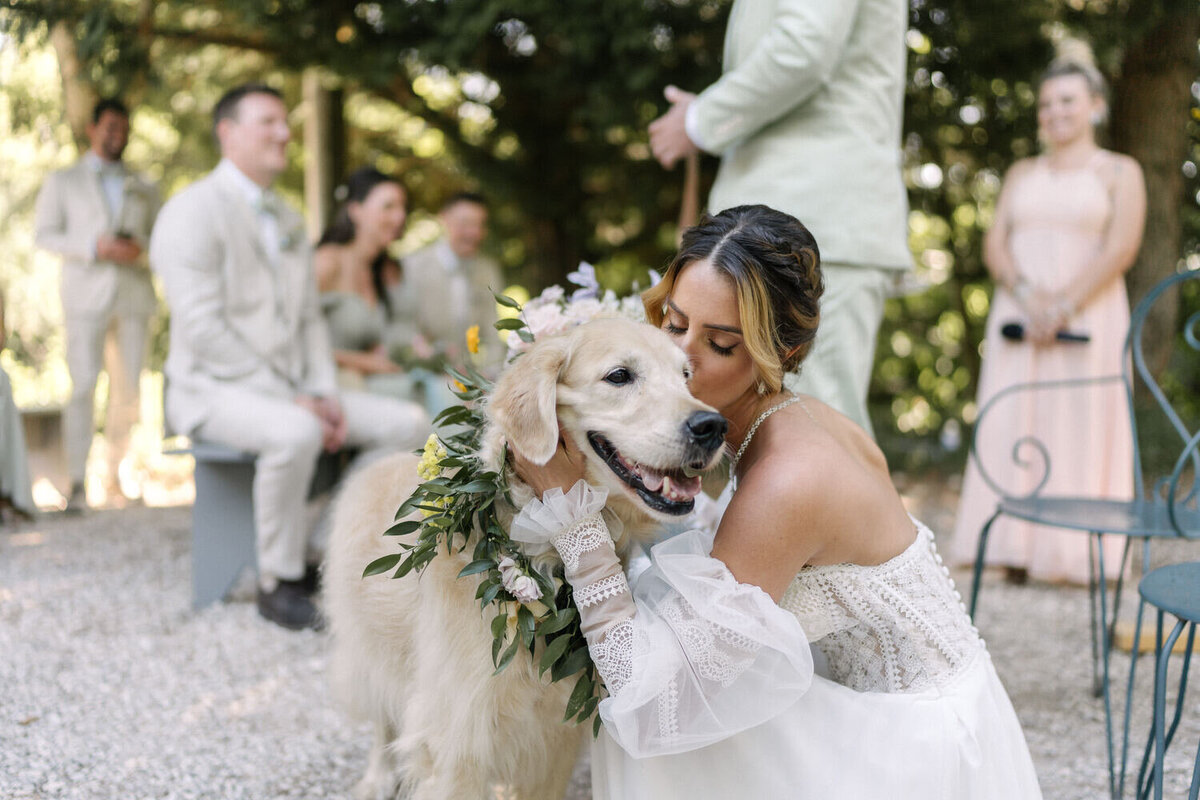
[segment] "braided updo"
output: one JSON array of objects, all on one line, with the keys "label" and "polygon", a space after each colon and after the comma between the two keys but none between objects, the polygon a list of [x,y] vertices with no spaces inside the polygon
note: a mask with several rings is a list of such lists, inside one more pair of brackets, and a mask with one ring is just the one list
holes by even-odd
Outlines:
[{"label": "braided updo", "polygon": [[809,230],[795,217],[762,205],[748,205],[731,208],[714,215],[706,215],[698,225],[685,231],[679,251],[670,264],[662,281],[642,295],[648,319],[658,327],[662,324],[666,302],[681,271],[690,264],[706,260],[731,280],[736,290],[744,345],[757,366],[758,376],[773,393],[781,388],[783,374],[795,370],[810,352],[819,323],[819,301],[824,290],[818,245]]}]

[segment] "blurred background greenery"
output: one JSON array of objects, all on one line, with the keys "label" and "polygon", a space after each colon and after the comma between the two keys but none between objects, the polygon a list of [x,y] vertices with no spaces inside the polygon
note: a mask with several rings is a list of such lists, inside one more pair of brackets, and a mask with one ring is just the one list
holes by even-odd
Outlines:
[{"label": "blurred background greenery", "polygon": [[[166,197],[208,170],[217,161],[208,112],[222,91],[245,80],[265,80],[285,92],[298,132],[321,113],[332,131],[317,151],[298,134],[282,189],[298,207],[306,203],[305,168],[317,160],[337,175],[368,162],[404,178],[414,207],[401,255],[437,236],[433,212],[443,198],[460,189],[481,189],[493,202],[491,246],[512,284],[534,293],[588,259],[606,285],[623,292],[667,260],[675,241],[683,171],[665,172],[650,158],[645,126],[666,109],[660,92],[667,83],[698,91],[717,76],[728,1],[715,0],[405,0],[357,3],[340,0],[0,0],[0,287],[8,296],[9,347],[1,357],[23,406],[55,404],[67,397],[55,260],[32,246],[32,205],[45,172],[75,159],[91,103],[99,96],[121,95],[134,110],[128,162],[160,181]],[[870,398],[877,434],[895,468],[955,468],[966,455],[990,288],[980,250],[1004,171],[1015,159],[1037,151],[1033,80],[1067,36],[1088,40],[1112,86],[1112,113],[1105,144],[1137,157],[1146,170],[1151,210],[1143,253],[1128,279],[1132,301],[1172,270],[1200,268],[1200,5],[1191,0],[910,0],[909,69],[903,149],[915,272],[887,306]],[[1172,396],[1200,418],[1200,370],[1194,362],[1167,363],[1175,320],[1163,318],[1151,333],[1152,352]],[[166,351],[165,318],[156,319],[152,370],[159,370]],[[1180,311],[1200,311],[1200,295],[1180,297]],[[702,184],[707,188],[717,161],[704,160]]]}]

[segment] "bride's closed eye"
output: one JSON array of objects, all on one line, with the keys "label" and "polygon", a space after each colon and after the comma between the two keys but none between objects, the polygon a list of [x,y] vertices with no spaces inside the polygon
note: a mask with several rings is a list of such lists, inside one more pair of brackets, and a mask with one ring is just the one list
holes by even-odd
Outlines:
[{"label": "bride's closed eye", "polygon": [[[727,347],[720,345],[711,338],[708,338],[706,343],[717,354],[723,356],[728,356],[732,354],[736,346],[736,342]],[[687,328],[677,326],[668,320],[664,320],[662,329],[670,335],[675,336],[681,335],[687,331]]]}]

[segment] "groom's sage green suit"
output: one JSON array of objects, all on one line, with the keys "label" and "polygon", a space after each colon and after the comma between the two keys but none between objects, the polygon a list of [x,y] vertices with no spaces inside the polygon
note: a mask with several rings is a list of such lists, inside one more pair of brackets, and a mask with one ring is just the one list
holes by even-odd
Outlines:
[{"label": "groom's sage green suit", "polygon": [[726,32],[723,77],[700,94],[688,110],[688,134],[699,147],[721,156],[721,165],[707,205],[714,212],[739,205],[761,203],[795,215],[813,232],[820,249],[827,282],[817,343],[798,376],[787,376],[787,385],[823,400],[870,429],[865,402],[884,298],[897,273],[912,265],[907,243],[907,198],[901,175],[901,133],[906,60],[907,3],[903,0],[734,0]]}]

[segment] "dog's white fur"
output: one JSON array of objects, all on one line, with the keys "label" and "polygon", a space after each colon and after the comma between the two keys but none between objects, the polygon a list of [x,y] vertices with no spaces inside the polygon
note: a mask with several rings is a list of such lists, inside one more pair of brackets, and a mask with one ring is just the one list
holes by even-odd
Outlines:
[{"label": "dog's white fur", "polygon": [[[362,578],[363,568],[374,559],[397,550],[397,540],[380,536],[418,482],[415,456],[405,454],[378,461],[351,479],[337,500],[324,576],[325,612],[333,635],[332,672],[335,693],[353,713],[374,723],[374,740],[366,773],[355,789],[358,798],[392,798],[399,787],[418,800],[475,800],[490,794],[496,784],[508,785],[521,800],[561,799],[587,727],[561,721],[574,679],[553,683],[537,674],[537,658],[522,649],[502,673],[492,676],[490,614],[482,614],[474,593],[482,576],[455,577],[470,559],[474,545],[448,556],[442,551],[419,576]],[[712,410],[690,396],[685,382],[686,359],[666,335],[649,326],[613,319],[590,322],[563,336],[539,342],[504,373],[491,395],[481,457],[490,468],[501,469],[505,441],[538,464],[554,455],[561,427],[586,455],[588,482],[610,488],[608,508],[624,523],[617,549],[623,553],[655,531],[655,517],[628,486],[618,479],[587,443],[586,433],[599,431],[628,459],[661,469],[678,468],[696,457],[684,434],[685,421],[695,412]],[[509,471],[511,495],[519,508],[533,493]],[[635,379],[622,387],[605,380],[617,366],[628,369]],[[515,510],[507,508],[501,522],[507,524]]]}]

